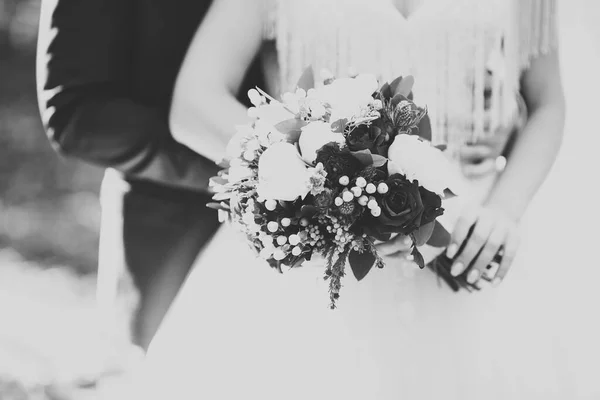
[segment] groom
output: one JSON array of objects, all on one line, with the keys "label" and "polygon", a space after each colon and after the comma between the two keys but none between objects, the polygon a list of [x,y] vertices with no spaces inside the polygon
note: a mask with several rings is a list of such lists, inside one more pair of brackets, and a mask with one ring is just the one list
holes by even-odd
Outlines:
[{"label": "groom", "polygon": [[[175,80],[191,39],[210,5],[207,0],[42,0],[37,71],[39,103],[44,124],[51,141],[61,153],[110,169],[104,181],[102,193],[103,208],[99,276],[117,277],[120,270],[128,269],[141,295],[133,329],[135,343],[146,349],[196,256],[218,227],[217,214],[204,206],[210,198],[207,188],[208,179],[218,171],[214,164],[173,139],[168,126],[169,107]],[[260,67],[254,64],[243,88],[260,84]]]}]

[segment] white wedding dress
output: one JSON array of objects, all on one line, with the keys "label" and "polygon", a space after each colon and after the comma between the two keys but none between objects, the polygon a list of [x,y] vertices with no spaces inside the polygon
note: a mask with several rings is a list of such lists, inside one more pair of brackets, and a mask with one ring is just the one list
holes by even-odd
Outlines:
[{"label": "white wedding dress", "polygon": [[[548,250],[564,248],[564,237],[539,233],[548,226],[533,225],[529,216],[523,220],[523,247],[506,281],[497,289],[488,288],[478,293],[453,292],[428,270],[420,270],[408,262],[389,263],[383,270],[373,270],[361,283],[356,282],[351,273],[346,276],[337,311],[330,310],[322,266],[317,262],[279,274],[255,257],[235,228],[224,225],[197,260],[193,270],[150,349],[142,383],[145,399],[252,399],[471,400],[595,399],[588,370],[582,376],[573,344],[564,304],[560,299],[561,281],[559,267],[568,261],[566,254]],[[279,74],[271,76],[271,87],[290,89],[306,65],[327,68],[341,76],[350,67],[379,74],[386,80],[402,74],[414,74],[416,99],[429,107],[434,129],[434,139],[456,145],[477,135],[483,108],[478,93],[483,90],[479,69],[495,67],[494,124],[502,124],[514,111],[514,89],[518,87],[518,72],[526,67],[530,58],[554,46],[551,1],[476,0],[427,1],[407,19],[387,0],[281,0],[271,12],[267,35],[277,40]],[[446,222],[451,225],[463,204],[483,199],[495,176],[471,182],[471,193],[449,208]],[[515,14],[530,21],[529,33],[513,21]],[[510,36],[520,28],[521,35]]]}]

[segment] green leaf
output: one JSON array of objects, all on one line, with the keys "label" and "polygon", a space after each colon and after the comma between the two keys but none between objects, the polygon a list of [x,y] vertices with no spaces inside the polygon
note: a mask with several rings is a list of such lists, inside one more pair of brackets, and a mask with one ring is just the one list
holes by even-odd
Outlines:
[{"label": "green leaf", "polygon": [[305,90],[306,91],[315,87],[315,83],[314,74],[312,67],[307,67],[301,76],[297,84],[297,87]]},{"label": "green leaf", "polygon": [[434,230],[435,222],[431,222],[422,226],[414,232],[413,236],[415,241],[415,246],[421,246],[428,242]]},{"label": "green leaf", "polygon": [[457,194],[456,194],[451,190],[447,188],[447,189],[444,190],[444,199],[447,200],[453,198],[457,196]]},{"label": "green leaf", "polygon": [[333,132],[339,133],[343,133],[346,127],[348,120],[349,119],[345,118],[336,121],[331,124],[331,128]]},{"label": "green leaf", "polygon": [[368,166],[373,166],[377,168],[384,166],[388,162],[388,158],[376,154],[372,154],[370,150],[367,149],[363,150],[351,152],[352,155],[360,161],[363,165]]},{"label": "green leaf", "polygon": [[442,248],[446,247],[450,244],[451,238],[451,234],[436,220],[434,223],[435,225],[432,233],[429,239],[426,243],[433,247]]},{"label": "green leaf", "polygon": [[413,261],[420,267],[418,268],[424,269],[425,265],[423,256],[421,254],[416,246],[413,246],[413,248],[411,254],[413,257]]},{"label": "green leaf", "polygon": [[275,125],[276,129],[287,137],[287,141],[291,143],[297,143],[301,134],[301,129],[308,123],[300,119],[293,118],[281,122]]},{"label": "green leaf", "polygon": [[403,79],[403,77],[401,76],[399,76],[390,83],[389,86],[391,92],[391,96],[396,96],[394,95],[398,94],[398,89]]},{"label": "green leaf", "polygon": [[211,177],[209,181],[211,185],[224,185],[228,183],[228,180],[223,178],[220,176],[213,176],[215,177]]},{"label": "green leaf", "polygon": [[392,97],[393,96],[392,93],[390,86],[391,85],[387,82],[383,84],[379,91],[381,95],[382,99],[388,99]]},{"label": "green leaf", "polygon": [[223,192],[221,193],[217,193],[213,195],[212,199],[216,201],[230,200],[231,198],[231,193],[229,192]]},{"label": "green leaf", "polygon": [[229,206],[225,203],[221,202],[222,203],[210,202],[212,203],[207,203],[206,207],[217,210],[230,211],[230,210]]},{"label": "green leaf", "polygon": [[432,132],[430,119],[428,114],[425,114],[417,126],[417,132],[418,136],[428,141],[432,141]]},{"label": "green leaf", "polygon": [[363,251],[362,253],[357,251],[352,250],[349,254],[348,260],[351,268],[356,279],[360,281],[365,277],[372,268],[376,261],[376,257],[368,250]]},{"label": "green leaf", "polygon": [[409,76],[404,77],[399,83],[395,89],[394,94],[400,94],[406,97],[408,97],[411,92],[415,82],[414,77],[409,75]]},{"label": "green leaf", "polygon": [[230,167],[230,161],[225,159],[224,159],[217,163],[217,166],[223,169],[226,169]]}]

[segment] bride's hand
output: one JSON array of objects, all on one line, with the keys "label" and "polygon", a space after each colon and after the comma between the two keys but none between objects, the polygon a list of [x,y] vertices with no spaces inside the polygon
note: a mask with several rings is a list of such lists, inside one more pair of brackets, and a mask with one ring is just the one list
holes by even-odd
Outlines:
[{"label": "bride's hand", "polygon": [[467,273],[467,281],[471,284],[478,284],[481,278],[492,281],[492,285],[496,286],[503,280],[510,268],[518,249],[520,240],[517,221],[500,210],[482,206],[470,208],[459,219],[452,234],[452,240],[446,254],[453,262],[451,269],[451,275],[456,276]]},{"label": "bride's hand", "polygon": [[388,241],[384,242],[376,242],[375,246],[379,255],[383,257],[397,259],[406,259],[407,255],[410,254],[411,249],[412,245],[412,241],[410,237],[402,235],[397,235]]}]

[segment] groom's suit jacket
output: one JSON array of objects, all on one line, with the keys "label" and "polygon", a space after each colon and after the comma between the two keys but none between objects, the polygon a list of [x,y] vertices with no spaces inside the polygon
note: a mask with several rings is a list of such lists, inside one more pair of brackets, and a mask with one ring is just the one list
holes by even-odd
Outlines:
[{"label": "groom's suit jacket", "polygon": [[[105,208],[104,213],[116,213],[112,216],[103,216],[103,220],[122,221],[114,224],[114,231],[109,235],[124,247],[124,260],[142,292],[163,267],[188,269],[204,243],[209,239],[218,226],[216,213],[204,206],[210,197],[207,191],[208,179],[218,171],[215,164],[174,140],[169,130],[168,117],[174,83],[190,42],[210,4],[207,0],[43,0],[41,14],[37,72],[39,102],[43,121],[51,142],[63,154],[120,172],[123,185],[111,185],[120,189],[108,189],[107,197],[120,197],[121,207]],[[241,93],[246,92],[249,85],[260,85],[260,67],[255,64],[251,68]],[[115,242],[114,251],[120,249]]]}]

